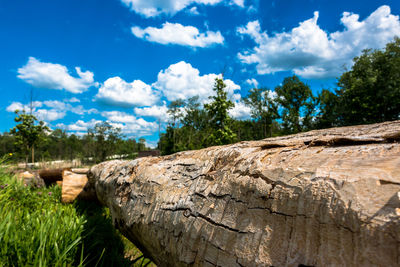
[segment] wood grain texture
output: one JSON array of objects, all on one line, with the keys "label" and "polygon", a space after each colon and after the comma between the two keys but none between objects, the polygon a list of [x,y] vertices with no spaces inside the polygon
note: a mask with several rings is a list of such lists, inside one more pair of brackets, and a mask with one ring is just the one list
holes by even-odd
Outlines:
[{"label": "wood grain texture", "polygon": [[162,157],[143,158],[131,161],[108,161],[92,167],[88,175],[90,187],[95,188],[99,201],[109,207],[116,227],[153,259],[158,266],[297,266],[301,264],[312,266],[400,266],[400,143],[400,121],[378,124],[321,130],[294,135],[178,153]]}]

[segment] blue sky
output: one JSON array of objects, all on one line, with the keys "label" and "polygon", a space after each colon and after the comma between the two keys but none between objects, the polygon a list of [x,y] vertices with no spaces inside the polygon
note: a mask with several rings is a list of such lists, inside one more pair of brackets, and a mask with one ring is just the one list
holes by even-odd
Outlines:
[{"label": "blue sky", "polygon": [[254,86],[273,89],[282,82],[283,78],[295,73],[317,93],[323,88],[334,88],[336,79],[346,67],[351,67],[351,59],[366,48],[381,48],[396,35],[400,36],[400,1],[336,1],[320,0],[296,1],[226,0],[0,0],[0,93],[1,131],[7,131],[13,126],[14,110],[27,108],[32,90],[35,115],[46,122],[51,128],[61,128],[71,133],[83,134],[98,121],[107,121],[120,128],[126,136],[146,139],[150,145],[155,145],[158,138],[159,121],[164,128],[168,120],[165,108],[171,100],[199,95],[204,102],[212,92],[213,80],[223,71],[231,99],[237,103],[231,115],[237,118],[247,118],[250,112],[239,100]]}]

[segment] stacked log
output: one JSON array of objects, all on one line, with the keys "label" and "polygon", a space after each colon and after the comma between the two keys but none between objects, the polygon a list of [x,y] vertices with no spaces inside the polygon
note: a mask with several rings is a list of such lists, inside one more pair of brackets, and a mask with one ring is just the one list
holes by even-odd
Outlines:
[{"label": "stacked log", "polygon": [[92,167],[88,175],[90,186],[95,188],[98,199],[110,209],[115,226],[160,266],[385,266],[400,266],[400,121],[379,124],[314,131],[295,135],[177,153],[169,156],[137,159],[132,161],[108,161]]},{"label": "stacked log", "polygon": [[95,194],[93,188],[89,188],[88,185],[87,172],[88,174],[89,169],[85,168],[76,168],[72,169],[68,168],[63,169],[44,169],[39,171],[39,175],[41,179],[43,179],[46,185],[57,184],[62,187],[62,202],[67,203],[72,203],[76,198],[87,200],[96,200]]},{"label": "stacked log", "polygon": [[74,200],[78,198],[84,200],[94,200],[96,199],[94,190],[88,186],[88,180],[87,175],[88,169],[73,169],[70,171],[65,169],[62,174],[62,202],[66,203],[70,203],[74,201]]},{"label": "stacked log", "polygon": [[69,170],[67,169],[43,169],[39,171],[39,176],[43,179],[47,186],[48,185],[54,184],[58,181],[62,181],[62,174],[64,170]]}]

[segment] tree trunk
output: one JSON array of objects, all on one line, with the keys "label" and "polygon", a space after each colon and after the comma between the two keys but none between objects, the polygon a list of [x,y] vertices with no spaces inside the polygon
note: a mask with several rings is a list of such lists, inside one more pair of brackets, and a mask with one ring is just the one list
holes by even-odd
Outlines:
[{"label": "tree trunk", "polygon": [[32,164],[34,164],[34,146],[32,146],[31,149],[31,154]]},{"label": "tree trunk", "polygon": [[90,187],[95,188],[98,199],[110,209],[114,224],[159,266],[334,266],[399,266],[400,254],[399,246],[400,242],[400,121],[379,124],[321,130],[294,135],[177,153],[169,156],[143,158],[131,161],[110,161],[94,166],[88,174]]},{"label": "tree trunk", "polygon": [[26,151],[25,160],[25,168],[27,169],[28,168],[29,156],[29,147],[27,144],[26,149],[25,153]]}]

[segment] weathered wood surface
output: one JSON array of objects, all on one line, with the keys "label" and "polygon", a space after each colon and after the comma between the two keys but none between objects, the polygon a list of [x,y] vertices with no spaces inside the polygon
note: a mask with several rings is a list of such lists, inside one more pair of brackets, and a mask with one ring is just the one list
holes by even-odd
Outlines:
[{"label": "weathered wood surface", "polygon": [[22,181],[26,186],[33,186],[40,187],[45,186],[45,184],[44,180],[39,177],[38,173],[34,172],[24,171],[26,172],[20,172],[16,174],[17,179]]},{"label": "weathered wood surface", "polygon": [[89,170],[88,168],[73,168],[72,167],[71,172],[78,174],[86,174],[90,171]]},{"label": "weathered wood surface", "polygon": [[86,173],[83,169],[73,169],[72,171],[64,170],[62,174],[62,202],[67,203],[71,203],[78,198],[84,200],[95,200],[96,198],[93,188],[88,187],[88,179]]},{"label": "weathered wood surface", "polygon": [[297,266],[301,264],[315,266],[400,266],[400,143],[400,121],[379,124],[314,131],[295,135],[178,153],[170,156],[146,158],[130,161],[109,161],[92,167],[88,177],[90,185],[95,188],[98,199],[110,208],[115,225],[160,266]]},{"label": "weathered wood surface", "polygon": [[62,174],[64,170],[71,170],[69,169],[43,169],[39,171],[39,175],[41,179],[42,178],[46,184],[47,185],[56,183],[56,181],[62,181]]}]

